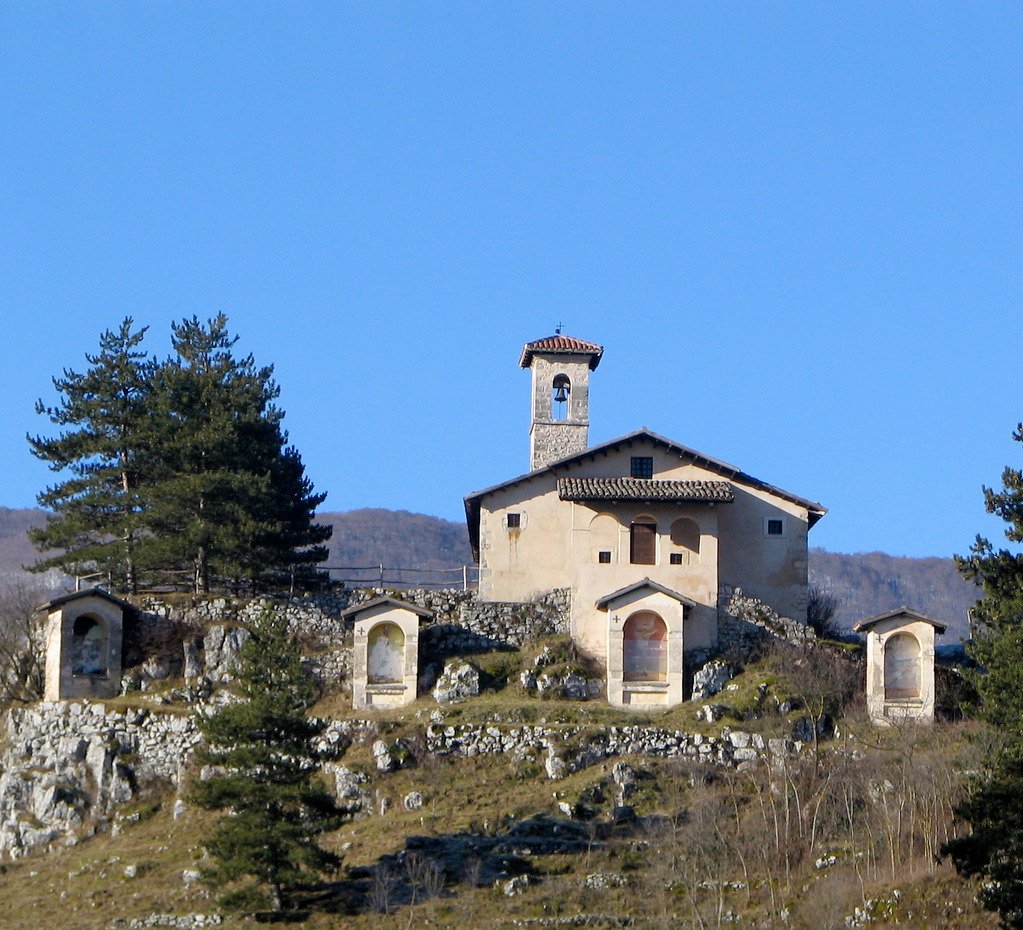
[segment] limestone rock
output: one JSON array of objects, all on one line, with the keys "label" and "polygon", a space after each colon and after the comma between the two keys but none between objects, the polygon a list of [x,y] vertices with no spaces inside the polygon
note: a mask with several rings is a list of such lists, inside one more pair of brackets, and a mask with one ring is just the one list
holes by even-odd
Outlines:
[{"label": "limestone rock", "polygon": [[523,875],[516,876],[502,883],[499,883],[504,895],[508,897],[516,896],[523,893],[529,887],[529,880],[528,876]]},{"label": "limestone rock", "polygon": [[387,744],[382,740],[378,740],[373,743],[372,750],[377,770],[381,772],[390,772],[397,768],[395,760]]},{"label": "limestone rock", "polygon": [[440,703],[459,703],[479,695],[479,673],[477,669],[468,663],[460,660],[453,660],[446,663],[444,669],[433,690],[433,697]]},{"label": "limestone rock", "polygon": [[732,669],[724,660],[716,659],[707,663],[694,674],[692,699],[697,700],[702,700],[720,692],[735,675]]},{"label": "limestone rock", "polygon": [[412,811],[421,809],[423,805],[423,797],[421,792],[417,791],[413,791],[404,796],[403,802],[403,806],[406,811]]}]

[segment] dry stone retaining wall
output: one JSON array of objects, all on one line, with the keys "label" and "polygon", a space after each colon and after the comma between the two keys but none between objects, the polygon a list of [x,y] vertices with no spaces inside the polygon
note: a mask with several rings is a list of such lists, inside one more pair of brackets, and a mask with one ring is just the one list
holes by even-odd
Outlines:
[{"label": "dry stone retaining wall", "polygon": [[762,736],[741,731],[726,731],[720,738],[659,728],[635,726],[613,727],[597,731],[579,728],[556,728],[541,726],[500,727],[493,725],[473,725],[453,726],[431,725],[426,730],[427,750],[433,753],[469,757],[496,754],[509,754],[519,758],[535,757],[546,752],[545,767],[549,778],[558,779],[611,757],[634,755],[675,758],[688,757],[715,764],[736,765],[792,755],[802,750],[802,744],[786,738],[764,740]]}]

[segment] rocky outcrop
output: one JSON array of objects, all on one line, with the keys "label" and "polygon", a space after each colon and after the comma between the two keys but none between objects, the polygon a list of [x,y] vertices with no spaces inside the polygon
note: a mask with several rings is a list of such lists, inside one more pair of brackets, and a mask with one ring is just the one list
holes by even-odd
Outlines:
[{"label": "rocky outcrop", "polygon": [[720,692],[734,676],[734,670],[725,662],[719,659],[710,661],[694,673],[692,699],[695,701],[704,699]]},{"label": "rocky outcrop", "polygon": [[456,727],[431,724],[426,731],[427,750],[433,753],[471,757],[498,753],[519,760],[537,760],[541,755],[548,778],[556,780],[612,757],[631,755],[676,758],[689,758],[716,765],[739,765],[765,759],[779,759],[800,752],[803,744],[786,738],[764,740],[760,735],[737,731],[726,731],[719,737],[651,727],[630,726],[591,730],[573,727],[465,725]]},{"label": "rocky outcrop", "polygon": [[159,781],[178,783],[200,737],[190,716],[158,714],[144,710],[108,711],[100,704],[55,702],[11,710],[7,717],[8,744],[0,760],[0,851],[14,858],[57,841],[74,842],[82,829],[111,815],[115,807],[131,800],[139,790]]},{"label": "rocky outcrop", "polygon": [[445,704],[459,703],[474,697],[478,696],[480,688],[479,671],[469,663],[453,660],[446,664],[433,689],[433,696],[438,703]]}]

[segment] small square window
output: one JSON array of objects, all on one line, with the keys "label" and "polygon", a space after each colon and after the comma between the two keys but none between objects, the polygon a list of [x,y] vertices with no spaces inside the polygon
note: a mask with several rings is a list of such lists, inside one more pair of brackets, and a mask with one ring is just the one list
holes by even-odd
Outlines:
[{"label": "small square window", "polygon": [[653,477],[653,457],[631,457],[631,478],[650,479]]},{"label": "small square window", "polygon": [[612,554],[610,550],[601,550],[598,554],[598,562],[601,564],[611,564],[612,558]]},{"label": "small square window", "polygon": [[780,519],[767,519],[767,535],[772,536],[780,536],[784,535],[784,522]]},{"label": "small square window", "polygon": [[675,565],[680,565],[684,564],[683,557],[683,553],[679,552],[670,553],[670,564]]},{"label": "small square window", "polygon": [[517,512],[509,512],[506,516],[507,522],[506,524],[508,529],[518,529],[521,525],[521,514]]}]

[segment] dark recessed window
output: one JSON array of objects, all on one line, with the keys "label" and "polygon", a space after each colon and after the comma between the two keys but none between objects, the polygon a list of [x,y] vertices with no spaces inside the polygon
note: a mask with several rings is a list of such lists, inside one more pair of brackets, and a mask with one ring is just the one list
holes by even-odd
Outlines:
[{"label": "dark recessed window", "polygon": [[767,534],[770,536],[782,536],[784,532],[784,524],[782,520],[778,519],[769,519],[767,522]]},{"label": "dark recessed window", "polygon": [[683,553],[679,552],[674,552],[670,554],[670,564],[675,565],[680,565],[684,564],[683,557]]},{"label": "dark recessed window", "polygon": [[643,479],[651,479],[653,475],[653,457],[631,457],[631,477]]},{"label": "dark recessed window", "polygon": [[507,527],[510,529],[518,529],[521,525],[521,514],[517,512],[511,512],[507,514]]},{"label": "dark recessed window", "polygon": [[612,559],[612,554],[610,550],[601,550],[598,554],[598,560],[600,564],[610,564]]}]

